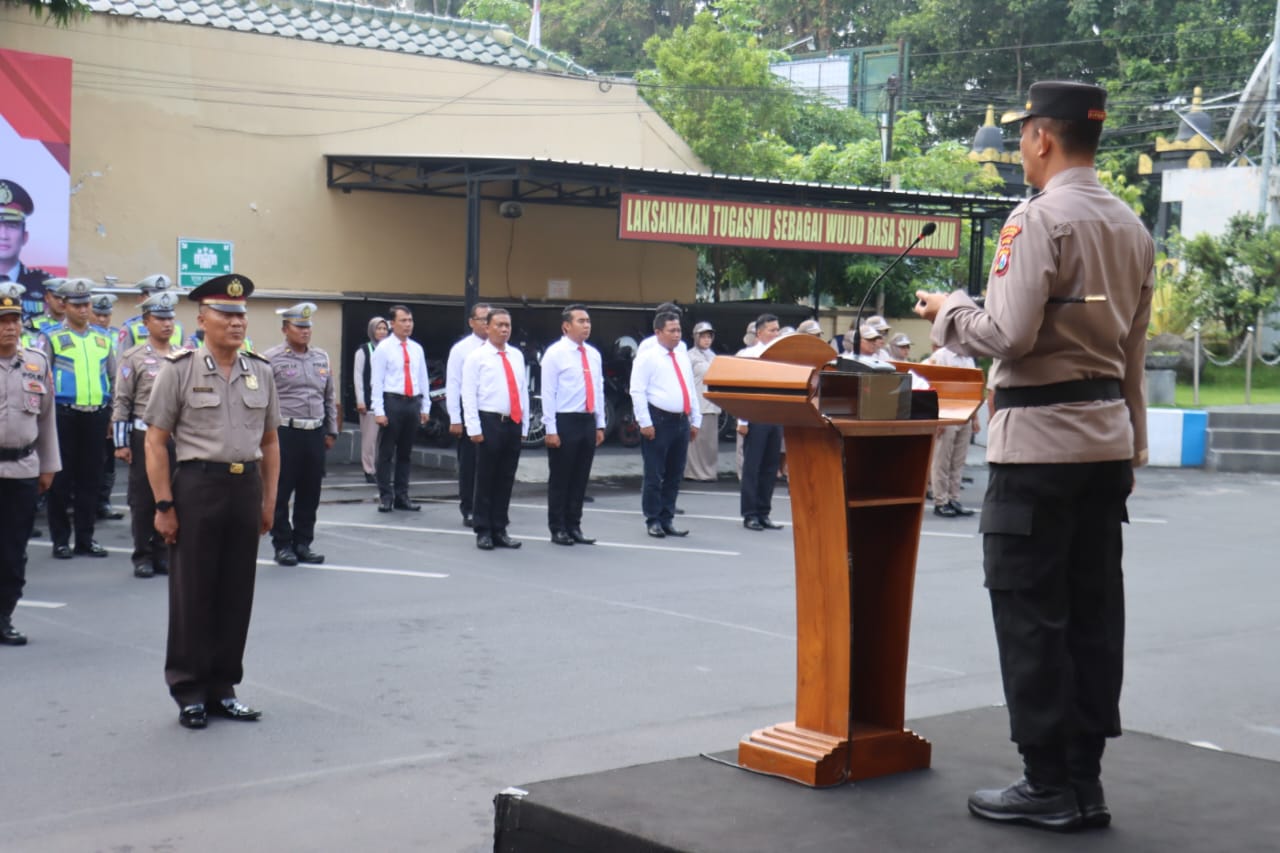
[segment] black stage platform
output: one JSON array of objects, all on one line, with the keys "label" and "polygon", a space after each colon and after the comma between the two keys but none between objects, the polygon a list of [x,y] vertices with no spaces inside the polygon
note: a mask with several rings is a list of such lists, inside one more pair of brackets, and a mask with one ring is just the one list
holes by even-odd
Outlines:
[{"label": "black stage platform", "polygon": [[[1280,763],[1215,751],[1136,732],[1110,742],[1104,762],[1104,782],[1114,821],[1110,829],[1060,834],[981,821],[966,814],[966,798],[974,787],[1000,787],[1019,775],[1020,763],[1009,739],[1004,708],[985,708],[914,721],[909,727],[933,742],[933,768],[824,790],[752,774],[699,756],[520,786],[528,795],[505,792],[496,798],[495,853],[648,853],[652,851],[714,853],[803,853],[810,851],[1088,851],[1232,853],[1280,851]],[[718,755],[733,761],[735,752]]]}]

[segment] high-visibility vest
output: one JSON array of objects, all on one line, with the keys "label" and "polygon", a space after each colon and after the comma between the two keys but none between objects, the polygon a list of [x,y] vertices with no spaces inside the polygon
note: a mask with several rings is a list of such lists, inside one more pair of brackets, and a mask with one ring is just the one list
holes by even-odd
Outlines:
[{"label": "high-visibility vest", "polygon": [[[120,328],[118,339],[119,343],[119,352],[123,353],[126,350],[149,339],[149,333],[143,315],[138,315],[124,322]],[[181,323],[174,319],[174,330],[169,342],[172,347],[179,348],[183,347],[184,331]]]},{"label": "high-visibility vest", "polygon": [[89,406],[101,406],[110,400],[109,364],[113,351],[108,331],[93,324],[82,335],[65,326],[59,325],[45,331],[53,357],[55,400],[58,404]]}]

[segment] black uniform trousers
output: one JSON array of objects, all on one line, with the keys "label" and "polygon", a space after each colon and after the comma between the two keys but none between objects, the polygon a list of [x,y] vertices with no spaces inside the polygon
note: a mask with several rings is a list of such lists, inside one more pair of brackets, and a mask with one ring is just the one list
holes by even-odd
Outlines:
[{"label": "black uniform trousers", "polygon": [[38,478],[0,478],[0,505],[4,508],[0,513],[0,620],[11,616],[21,596],[25,583],[25,570],[27,559],[27,544],[34,523],[38,490]]},{"label": "black uniform trousers", "polygon": [[1043,784],[1059,784],[1066,778],[1097,778],[1105,738],[1121,735],[1119,703],[1122,682],[1125,617],[1122,566],[1122,523],[1127,521],[1126,501],[1133,484],[1132,464],[1128,460],[1070,464],[992,464],[979,530],[983,533],[985,584],[989,590],[1012,740],[1018,744],[1027,764],[1028,778]]},{"label": "black uniform trousers", "polygon": [[55,475],[47,502],[47,517],[52,541],[56,546],[69,544],[72,531],[70,513],[74,512],[75,545],[87,547],[93,539],[99,492],[103,470],[104,437],[110,418],[110,407],[105,407],[91,412],[78,410],[59,404],[55,410],[62,467]]},{"label": "black uniform trousers", "polygon": [[[384,394],[384,414],[389,422],[379,430],[376,476],[380,500],[407,503],[409,498],[410,461],[414,438],[420,421],[422,400],[420,396],[409,397],[388,392]],[[394,463],[394,491],[392,475]]]},{"label": "black uniform trousers", "polygon": [[110,504],[116,481],[116,460],[114,456],[114,440],[109,436],[105,438],[104,447],[103,472],[98,492],[97,505],[104,508]]},{"label": "black uniform trousers", "polygon": [[772,500],[780,462],[782,435],[782,425],[751,422],[743,441],[743,459],[740,490],[740,511],[744,518],[763,518],[771,515]]},{"label": "black uniform trousers", "polygon": [[654,439],[643,439],[641,443],[643,466],[642,506],[646,523],[670,524],[674,517],[676,503],[686,462],[690,437],[690,418],[682,413],[673,413],[650,406],[650,415],[655,434]]},{"label": "black uniform trousers", "polygon": [[242,474],[230,474],[226,463],[180,462],[172,485],[179,527],[176,545],[171,546],[169,589],[170,608],[165,673],[170,692],[179,706],[219,700],[235,696],[234,686],[243,678],[243,656],[250,620],[255,582],[263,488],[258,465],[247,462]]},{"label": "black uniform trousers", "polygon": [[473,515],[474,508],[476,447],[471,441],[464,425],[456,447],[456,452],[458,467],[459,507],[463,516]]},{"label": "black uniform trousers", "polygon": [[547,447],[549,468],[548,493],[548,524],[551,532],[580,529],[585,496],[596,447],[596,416],[591,413],[556,413],[557,433],[560,439],[560,448]]},{"label": "black uniform trousers", "polygon": [[[314,538],[317,510],[320,499],[325,460],[325,436],[323,427],[310,430],[281,426],[278,430],[280,461],[277,495],[271,538],[274,548],[309,547]],[[290,521],[290,498],[293,502],[292,525]]]},{"label": "black uniform trousers", "polygon": [[522,446],[520,424],[501,414],[481,411],[479,415],[484,441],[476,446],[476,472],[475,481],[473,527],[477,535],[504,533],[509,525],[509,504]]},{"label": "black uniform trousers", "polygon": [[[148,562],[163,571],[168,566],[168,549],[154,527],[155,501],[146,470],[145,447],[146,430],[132,429],[129,438],[132,460],[130,465],[127,489],[127,501],[130,508],[130,519],[133,544],[132,563],[135,567]],[[176,460],[173,442],[171,438],[168,444],[170,471],[176,470]]]}]

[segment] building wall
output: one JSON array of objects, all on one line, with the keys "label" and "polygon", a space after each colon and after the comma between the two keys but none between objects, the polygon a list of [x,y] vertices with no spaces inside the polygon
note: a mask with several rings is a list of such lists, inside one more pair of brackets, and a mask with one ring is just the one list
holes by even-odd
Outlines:
[{"label": "building wall", "polygon": [[1215,235],[1223,234],[1231,217],[1242,212],[1258,212],[1261,188],[1259,168],[1253,167],[1234,167],[1229,168],[1169,170],[1161,175],[1161,202],[1179,202],[1183,204],[1179,227],[1183,235],[1189,238],[1204,233]]}]

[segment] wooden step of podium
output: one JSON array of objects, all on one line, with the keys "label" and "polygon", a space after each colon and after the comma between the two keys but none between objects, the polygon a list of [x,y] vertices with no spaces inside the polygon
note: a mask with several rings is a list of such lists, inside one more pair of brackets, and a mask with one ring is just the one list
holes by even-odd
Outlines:
[{"label": "wooden step of podium", "polygon": [[908,729],[897,730],[855,722],[851,741],[796,726],[794,722],[787,722],[754,731],[739,743],[738,764],[744,768],[785,777],[813,787],[822,787],[930,767],[931,743]]}]

